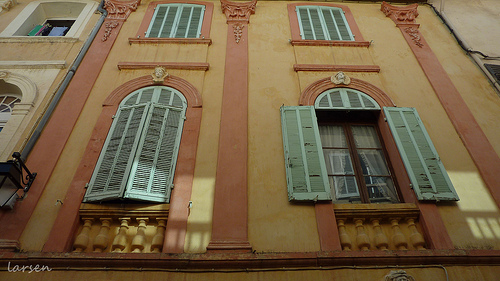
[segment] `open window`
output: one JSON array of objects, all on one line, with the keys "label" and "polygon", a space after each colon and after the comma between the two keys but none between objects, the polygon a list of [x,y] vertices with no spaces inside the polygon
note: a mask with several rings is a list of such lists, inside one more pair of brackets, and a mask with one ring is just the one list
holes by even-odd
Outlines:
[{"label": "open window", "polygon": [[377,120],[384,116],[388,123],[416,195],[419,200],[459,200],[457,195],[427,133],[414,108],[380,107],[373,98],[357,90],[345,88],[335,88],[318,95],[314,106],[283,106],[281,110],[288,192],[290,201],[303,201],[332,200],[337,203],[394,203],[401,202],[396,179],[392,170],[383,139],[379,131]]},{"label": "open window", "polygon": [[0,35],[1,37],[12,36],[47,37],[78,37],[81,33],[86,23],[97,7],[98,3],[91,1],[82,1],[68,0],[64,1],[52,0],[42,0],[29,3],[24,9],[9,25]]}]

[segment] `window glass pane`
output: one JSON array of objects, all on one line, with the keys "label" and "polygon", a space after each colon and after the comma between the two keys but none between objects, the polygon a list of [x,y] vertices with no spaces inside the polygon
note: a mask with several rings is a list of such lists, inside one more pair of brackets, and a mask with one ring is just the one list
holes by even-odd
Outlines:
[{"label": "window glass pane", "polygon": [[357,149],[358,155],[361,165],[363,171],[363,175],[389,175],[389,171],[387,166],[385,160],[382,150],[376,150],[372,149],[368,150]]},{"label": "window glass pane", "polygon": [[350,199],[350,201],[360,201],[356,180],[354,176],[330,176],[329,179],[330,185],[332,188],[332,193],[335,197],[335,200]]},{"label": "window glass pane", "polygon": [[390,177],[374,177],[366,176],[364,177],[366,185],[371,203],[377,203],[390,202],[394,203],[398,202],[398,198],[392,181]]},{"label": "window glass pane", "polygon": [[352,131],[355,143],[357,148],[381,148],[381,145],[376,131],[374,127],[372,126],[351,126]]},{"label": "window glass pane", "polygon": [[324,154],[326,163],[327,171],[328,175],[353,175],[354,172],[350,156],[348,149],[323,149]]},{"label": "window glass pane", "polygon": [[321,138],[321,142],[323,147],[336,148],[348,148],[346,138],[343,127],[341,126],[319,126],[319,129]]}]

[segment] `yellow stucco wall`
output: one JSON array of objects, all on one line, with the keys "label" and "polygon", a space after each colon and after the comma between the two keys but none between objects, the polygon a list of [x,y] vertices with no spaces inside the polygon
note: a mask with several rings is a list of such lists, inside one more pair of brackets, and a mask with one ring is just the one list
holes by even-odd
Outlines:
[{"label": "yellow stucco wall", "polygon": [[[294,72],[293,65],[298,63],[376,65],[381,67],[380,73],[347,73],[347,75],[366,81],[380,88],[399,106],[417,108],[461,199],[459,203],[439,204],[439,210],[455,246],[459,248],[500,248],[499,212],[472,161],[399,29],[380,10],[380,4],[348,4],[365,39],[374,43],[368,48],[358,47],[318,47],[292,46],[288,41],[291,36],[286,2],[263,1],[258,3],[255,15],[251,15],[249,27],[249,64],[248,231],[250,243],[256,252],[307,252],[320,250],[314,206],[288,203],[279,109],[281,105],[297,105],[300,94],[311,83],[334,74],[333,72]],[[74,175],[101,110],[102,101],[117,87],[134,78],[150,74],[151,70],[117,70],[118,62],[150,61],[173,62],[209,62],[209,71],[167,70],[170,74],[183,78],[196,87],[203,98],[202,118],[191,199],[193,206],[188,220],[185,253],[203,253],[210,239],[213,199],[217,159],[226,41],[228,27],[219,2],[215,1],[210,36],[213,45],[129,44],[127,39],[134,36],[150,1],[144,1],[125,23],[117,39],[39,203],[21,239],[23,250],[40,251],[60,208],[54,203],[59,199],[63,199]],[[500,138],[495,120],[500,112],[500,101],[480,72],[457,46],[429,8],[421,5],[417,22],[423,35],[442,63],[495,148],[500,152]],[[264,273],[252,273],[247,276],[251,281]],[[85,273],[87,278],[102,276],[102,273]],[[114,278],[123,273],[108,273]],[[148,273],[133,273],[145,277]],[[290,278],[304,280],[294,275]]]}]

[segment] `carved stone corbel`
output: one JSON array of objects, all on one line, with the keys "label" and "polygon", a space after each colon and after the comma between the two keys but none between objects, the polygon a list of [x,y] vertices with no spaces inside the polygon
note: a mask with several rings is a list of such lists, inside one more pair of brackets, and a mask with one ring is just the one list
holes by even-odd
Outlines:
[{"label": "carved stone corbel", "polygon": [[255,11],[257,0],[254,0],[250,2],[231,2],[227,0],[221,0],[221,6],[222,10],[225,14],[227,19],[227,23],[241,21],[247,23],[249,22],[250,15],[255,13]]},{"label": "carved stone corbel", "polygon": [[381,10],[386,16],[391,18],[396,24],[416,24],[416,17],[419,15],[417,9],[419,4],[413,4],[405,7],[401,7],[393,6],[389,4],[384,1],[381,6]]},{"label": "carved stone corbel", "polygon": [[122,20],[126,20],[132,11],[135,11],[140,3],[140,0],[124,1],[106,0],[104,6],[105,9],[107,10],[108,14],[107,18],[110,19]]}]

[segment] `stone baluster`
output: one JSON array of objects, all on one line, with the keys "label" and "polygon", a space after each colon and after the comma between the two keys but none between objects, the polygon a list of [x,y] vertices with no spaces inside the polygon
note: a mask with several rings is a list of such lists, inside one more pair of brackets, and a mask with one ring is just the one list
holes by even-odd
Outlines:
[{"label": "stone baluster", "polygon": [[166,225],[167,218],[166,217],[156,218],[158,224],[157,227],[157,231],[155,235],[152,240],[151,247],[151,252],[156,253],[160,253],[162,250],[164,241]]},{"label": "stone baluster", "polygon": [[393,218],[392,220],[391,218],[391,223],[393,231],[392,239],[394,244],[398,250],[407,250],[408,244],[404,235],[401,231],[400,227],[399,226],[399,218]]},{"label": "stone baluster", "polygon": [[101,227],[99,233],[94,239],[93,245],[94,251],[95,252],[102,252],[107,248],[109,240],[109,235],[108,235],[110,227],[111,218],[100,218],[101,223]]},{"label": "stone baluster", "polygon": [[127,231],[129,228],[130,218],[119,218],[120,224],[119,232],[118,233],[115,237],[112,244],[112,251],[115,252],[122,252],[125,248],[127,245]]},{"label": "stone baluster", "polygon": [[345,251],[350,251],[352,248],[352,243],[350,238],[346,231],[345,225],[344,224],[345,220],[343,219],[338,219],[337,223],[338,225],[339,233],[339,237],[341,244],[342,249]]},{"label": "stone baluster", "polygon": [[364,219],[354,219],[355,221],[355,225],[357,230],[357,234],[356,239],[357,245],[360,250],[369,250],[370,246],[370,241],[368,236],[365,231],[365,229],[363,223]]},{"label": "stone baluster", "polygon": [[132,252],[137,253],[139,253],[143,251],[145,242],[146,240],[145,234],[146,224],[149,220],[148,218],[136,218],[139,224],[137,228],[137,232],[132,241],[131,248]]},{"label": "stone baluster", "polygon": [[372,219],[372,223],[375,235],[374,234],[375,245],[377,249],[382,250],[388,250],[389,242],[388,244],[388,239],[384,232],[383,231],[380,225],[380,219]]},{"label": "stone baluster", "polygon": [[418,250],[424,250],[425,248],[425,241],[422,235],[419,233],[415,223],[415,219],[413,218],[407,218],[408,227],[410,231],[410,239],[412,246]]},{"label": "stone baluster", "polygon": [[94,220],[93,218],[83,218],[81,219],[85,222],[84,223],[83,227],[80,233],[76,238],[74,242],[73,247],[75,249],[74,252],[83,252],[88,246],[90,239],[89,234],[92,224]]}]

